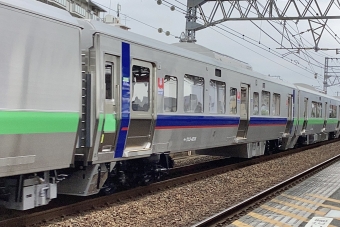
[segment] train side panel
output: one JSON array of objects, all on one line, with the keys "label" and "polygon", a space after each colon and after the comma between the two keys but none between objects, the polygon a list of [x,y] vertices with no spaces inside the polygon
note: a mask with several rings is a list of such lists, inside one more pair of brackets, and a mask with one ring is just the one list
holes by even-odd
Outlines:
[{"label": "train side panel", "polygon": [[52,20],[45,17],[15,9],[5,4],[0,4],[0,28],[2,35],[1,41],[0,64],[0,171],[1,177],[69,167],[72,161],[79,119],[81,86],[79,78],[80,74],[80,59],[79,50],[80,30],[77,26]]}]

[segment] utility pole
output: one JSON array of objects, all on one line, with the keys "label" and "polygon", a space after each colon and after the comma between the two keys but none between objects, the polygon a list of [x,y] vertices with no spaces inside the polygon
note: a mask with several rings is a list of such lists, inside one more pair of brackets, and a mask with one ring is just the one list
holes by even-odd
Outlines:
[{"label": "utility pole", "polygon": [[339,85],[340,83],[340,58],[330,58],[326,57],[325,60],[324,76],[323,87],[323,91],[326,95],[327,93],[327,88],[332,86]]}]

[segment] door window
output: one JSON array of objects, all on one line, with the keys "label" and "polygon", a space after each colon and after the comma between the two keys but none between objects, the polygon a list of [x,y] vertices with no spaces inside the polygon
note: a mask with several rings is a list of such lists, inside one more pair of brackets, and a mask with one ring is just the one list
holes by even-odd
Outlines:
[{"label": "door window", "polygon": [[229,104],[230,114],[237,114],[237,89],[235,88],[230,88],[230,95]]},{"label": "door window", "polygon": [[[308,102],[308,98],[304,98],[304,119],[307,119],[307,110]],[[312,107],[312,117],[313,115],[313,101],[311,105]],[[314,113],[314,118],[315,116],[315,111]]]},{"label": "door window", "polygon": [[243,117],[247,117],[248,109],[248,89],[244,87],[241,87],[241,97],[240,112],[240,116]]},{"label": "door window", "polygon": [[291,94],[288,98],[288,118],[291,119],[292,117],[292,99]]},{"label": "door window", "polygon": [[135,65],[133,65],[132,70],[132,110],[135,111],[141,111],[148,112],[150,107],[149,105],[150,101],[150,69],[146,67]]},{"label": "door window", "polygon": [[113,100],[113,68],[114,64],[111,62],[106,62],[105,65],[105,89],[106,87],[105,99]]}]

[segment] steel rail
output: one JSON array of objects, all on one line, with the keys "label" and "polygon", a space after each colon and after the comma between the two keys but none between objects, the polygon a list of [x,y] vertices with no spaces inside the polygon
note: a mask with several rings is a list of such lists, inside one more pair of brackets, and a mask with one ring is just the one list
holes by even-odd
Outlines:
[{"label": "steel rail", "polygon": [[[143,186],[106,196],[102,196],[91,198],[71,204],[63,204],[57,207],[52,208],[48,208],[49,205],[43,207],[35,210],[23,213],[19,216],[0,221],[0,226],[15,227],[27,226],[65,216],[95,209],[98,207],[108,206],[118,202],[156,192],[202,179],[221,174],[237,169],[256,164],[303,151],[340,141],[340,139],[335,139],[337,140],[326,141],[314,144],[304,147],[275,154],[267,156],[263,156],[238,163],[230,165],[213,168],[216,167],[213,163],[220,160],[211,161],[209,166],[203,167],[208,164],[201,163],[191,166],[185,166],[173,169],[170,171],[170,175],[177,175],[182,174],[182,176]],[[197,169],[204,169],[207,167],[208,170],[197,172]]]}]

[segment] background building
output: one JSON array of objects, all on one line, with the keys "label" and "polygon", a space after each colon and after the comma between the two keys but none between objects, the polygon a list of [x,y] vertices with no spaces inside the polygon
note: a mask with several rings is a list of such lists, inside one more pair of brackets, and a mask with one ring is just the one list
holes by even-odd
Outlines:
[{"label": "background building", "polygon": [[101,20],[99,16],[100,12],[106,12],[106,10],[105,10],[90,0],[38,0],[38,1],[66,10],[70,12],[73,16],[81,18],[90,19]]}]

